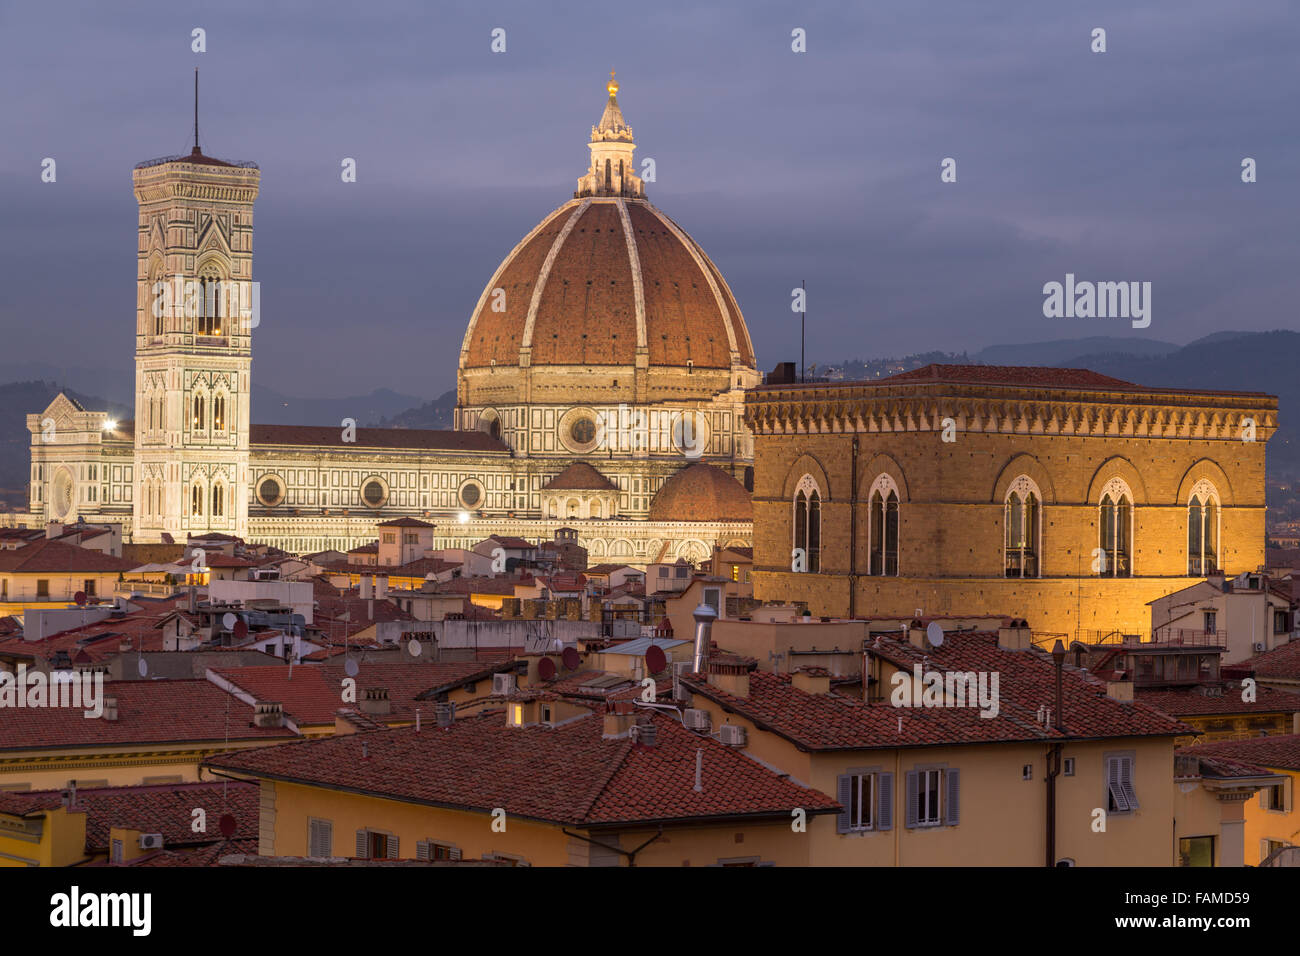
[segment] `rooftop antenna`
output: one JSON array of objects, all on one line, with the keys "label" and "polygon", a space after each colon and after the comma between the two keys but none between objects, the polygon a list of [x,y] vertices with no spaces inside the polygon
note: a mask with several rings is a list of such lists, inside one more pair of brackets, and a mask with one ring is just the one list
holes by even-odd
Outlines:
[{"label": "rooftop antenna", "polygon": [[[801,352],[800,375],[800,384],[806,383],[805,336],[806,310],[806,281],[801,279],[801,290],[803,290],[802,302],[801,303],[803,307],[800,312],[801,320]],[[197,116],[197,68],[196,70],[196,118]],[[196,143],[197,141],[197,117],[196,119]]]},{"label": "rooftop antenna", "polygon": [[194,145],[193,152],[197,155],[200,151],[199,143],[198,120],[198,97],[199,71],[197,67],[195,68],[194,105]]}]

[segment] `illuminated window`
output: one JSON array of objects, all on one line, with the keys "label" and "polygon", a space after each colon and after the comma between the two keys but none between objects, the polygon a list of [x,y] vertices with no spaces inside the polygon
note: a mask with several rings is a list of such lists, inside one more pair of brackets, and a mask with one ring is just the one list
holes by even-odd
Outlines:
[{"label": "illuminated window", "polygon": [[1004,557],[1005,577],[1036,577],[1039,573],[1038,561],[1039,539],[1041,524],[1041,496],[1035,483],[1026,476],[1020,476],[1010,485],[1004,505],[1005,543]]},{"label": "illuminated window", "polygon": [[869,551],[870,555],[869,574],[880,576],[898,576],[899,528],[899,496],[897,486],[890,475],[882,474],[874,480],[869,497]]},{"label": "illuminated window", "polygon": [[821,496],[820,491],[811,475],[804,475],[796,487],[794,499],[793,532],[793,547],[804,554],[804,567],[808,572],[817,573],[820,569],[820,516]]},{"label": "illuminated window", "polygon": [[1112,478],[1104,485],[1099,506],[1099,526],[1098,548],[1100,552],[1096,557],[1094,566],[1100,576],[1115,577],[1128,577],[1132,575],[1133,519],[1133,495],[1126,483],[1120,478]]},{"label": "illuminated window", "polygon": [[1217,554],[1218,550],[1220,505],[1217,490],[1209,481],[1202,479],[1194,484],[1188,505],[1188,575],[1193,576],[1205,576],[1218,569]]}]

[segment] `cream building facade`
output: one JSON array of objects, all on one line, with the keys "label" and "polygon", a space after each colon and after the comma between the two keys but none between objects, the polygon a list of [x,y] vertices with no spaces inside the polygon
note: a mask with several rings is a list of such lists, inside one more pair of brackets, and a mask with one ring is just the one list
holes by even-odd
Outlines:
[{"label": "cream building facade", "polygon": [[593,560],[612,559],[639,565],[666,558],[706,559],[714,547],[750,545],[753,437],[744,420],[744,392],[761,381],[741,311],[720,272],[694,240],[646,199],[644,185],[633,169],[634,141],[611,78],[605,112],[591,133],[589,166],[572,198],[530,231],[494,272],[473,311],[460,354],[453,431],[251,424],[252,349],[258,318],[253,270],[253,210],[261,175],[252,163],[234,164],[193,152],[139,164],[133,174],[138,211],[135,420],[120,423],[63,395],[26,421],[32,438],[29,508],[20,523],[86,520],[120,522],[129,541],[150,542],[221,532],[299,552],[351,548],[376,539],[376,523],[407,515],[433,522],[438,547],[464,547],[493,534],[549,539],[559,527],[573,527]]}]

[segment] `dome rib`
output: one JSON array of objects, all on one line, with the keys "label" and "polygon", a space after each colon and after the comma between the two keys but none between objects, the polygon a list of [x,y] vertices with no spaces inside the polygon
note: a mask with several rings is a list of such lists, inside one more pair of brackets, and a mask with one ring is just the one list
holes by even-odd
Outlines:
[{"label": "dome rib", "polygon": [[591,205],[591,199],[582,200],[568,220],[551,246],[539,272],[526,318],[520,346],[520,355],[527,349],[531,356],[532,341],[538,309],[549,277],[555,261],[561,249],[578,221]]},{"label": "dome rib", "polygon": [[617,205],[624,232],[624,236],[628,251],[631,268],[636,316],[637,340],[637,353],[642,354],[648,350],[644,288],[639,251],[629,213],[625,202],[620,200]]}]

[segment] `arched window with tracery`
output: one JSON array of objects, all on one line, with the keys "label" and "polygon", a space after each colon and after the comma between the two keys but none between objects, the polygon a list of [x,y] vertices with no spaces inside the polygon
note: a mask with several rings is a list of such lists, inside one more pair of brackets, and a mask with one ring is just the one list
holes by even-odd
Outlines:
[{"label": "arched window with tracery", "polygon": [[1103,577],[1128,577],[1132,575],[1133,529],[1133,495],[1129,487],[1123,479],[1116,477],[1111,479],[1103,486],[1099,507],[1099,529],[1098,548],[1101,553],[1094,562],[1094,569]]},{"label": "arched window with tracery", "polygon": [[899,510],[900,498],[897,486],[892,477],[887,474],[880,474],[873,483],[868,496],[869,506],[868,534],[869,546],[869,575],[898,576],[899,538]]},{"label": "arched window with tracery", "polygon": [[1206,576],[1218,569],[1218,557],[1220,530],[1220,500],[1217,490],[1212,483],[1203,478],[1195,483],[1188,501],[1188,576]]},{"label": "arched window with tracery", "polygon": [[219,393],[213,397],[213,429],[219,431],[225,430],[226,399],[224,393]]},{"label": "arched window with tracery", "polygon": [[209,265],[202,269],[198,280],[200,297],[195,322],[195,335],[216,336],[225,334],[225,321],[227,309],[224,292],[224,284],[219,270],[214,266]]},{"label": "arched window with tracery", "polygon": [[203,394],[196,394],[193,399],[193,430],[198,431],[206,430],[206,404]]},{"label": "arched window with tracery", "polygon": [[793,547],[804,555],[804,568],[809,572],[815,573],[820,571],[820,512],[822,496],[816,481],[811,475],[805,474],[796,486],[793,504]]},{"label": "arched window with tracery", "polygon": [[224,516],[224,486],[220,483],[216,483],[212,489],[212,502],[211,515],[214,517],[220,517]]},{"label": "arched window with tracery", "polygon": [[201,487],[196,483],[192,488],[192,516],[201,516],[203,512],[203,492]]},{"label": "arched window with tracery", "polygon": [[1040,575],[1039,561],[1041,526],[1041,493],[1036,484],[1027,476],[1021,475],[1014,480],[1008,489],[1004,503],[1005,544],[1004,549],[1005,577],[1036,577]]}]

